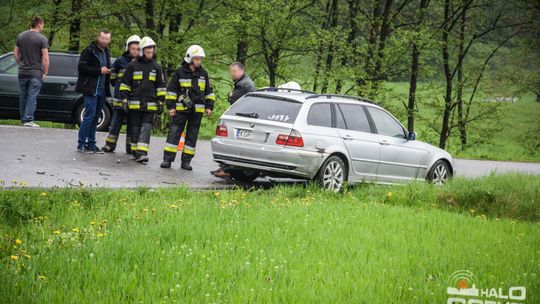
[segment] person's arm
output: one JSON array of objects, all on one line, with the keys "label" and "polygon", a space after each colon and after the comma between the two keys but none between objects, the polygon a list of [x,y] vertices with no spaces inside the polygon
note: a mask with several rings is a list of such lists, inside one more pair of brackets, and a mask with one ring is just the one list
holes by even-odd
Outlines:
[{"label": "person's arm", "polygon": [[163,103],[165,99],[166,95],[166,90],[167,90],[165,77],[163,72],[161,66],[158,66],[157,72],[156,87],[156,94],[158,102],[160,106],[160,112],[164,111],[163,110]]},{"label": "person's arm", "polygon": [[90,51],[87,49],[82,52],[82,53],[79,60],[78,67],[79,74],[87,75],[92,76],[99,76],[101,73],[101,68],[96,66],[91,66],[89,65],[90,59]]},{"label": "person's arm", "polygon": [[132,87],[132,80],[133,66],[132,64],[128,64],[125,69],[124,75],[122,77],[120,81],[119,91],[121,99],[124,100],[128,99],[131,93]]},{"label": "person's arm", "polygon": [[20,50],[19,46],[15,46],[13,53],[15,60],[18,65],[20,64]]},{"label": "person's arm", "polygon": [[43,79],[47,76],[49,68],[49,55],[48,48],[43,48],[42,51],[42,79]]},{"label": "person's arm", "polygon": [[210,116],[214,107],[214,103],[216,99],[215,96],[213,89],[209,80],[208,73],[206,76],[205,95],[205,105],[206,111],[205,111],[207,116]]},{"label": "person's arm", "polygon": [[119,81],[122,76],[123,75],[119,75],[120,67],[120,63],[121,59],[119,58],[114,62],[110,75],[110,81],[112,86],[114,87],[116,86],[116,82]]},{"label": "person's arm", "polygon": [[173,116],[176,111],[176,102],[178,98],[179,87],[178,78],[177,72],[174,72],[171,79],[168,84],[166,91],[165,102],[170,115]]},{"label": "person's arm", "polygon": [[240,81],[237,85],[236,87],[229,98],[229,100],[231,104],[235,102],[243,96],[248,93],[252,91],[253,91],[246,81]]}]

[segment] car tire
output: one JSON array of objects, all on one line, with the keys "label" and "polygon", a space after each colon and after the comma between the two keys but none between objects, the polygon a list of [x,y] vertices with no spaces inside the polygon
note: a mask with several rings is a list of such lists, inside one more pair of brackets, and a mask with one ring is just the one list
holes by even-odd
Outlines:
[{"label": "car tire", "polygon": [[242,182],[250,183],[254,181],[256,178],[260,176],[259,172],[249,170],[245,170],[231,169],[232,170],[228,170],[228,172],[234,180]]},{"label": "car tire", "polygon": [[442,185],[452,178],[452,171],[450,167],[446,161],[442,160],[438,160],[432,167],[428,173],[427,178],[426,176],[427,181],[428,181],[436,185]]},{"label": "car tire", "polygon": [[[108,131],[110,123],[111,123],[112,115],[111,110],[105,105],[102,110],[102,117],[98,122],[98,126],[97,124],[96,130],[100,132],[104,132]],[[78,108],[75,115],[78,126],[80,127],[81,124],[83,119],[84,113],[84,105],[81,104]]]},{"label": "car tire", "polygon": [[320,185],[322,187],[326,190],[337,192],[341,191],[346,183],[348,178],[348,168],[343,159],[335,155],[332,155],[325,160],[318,172],[315,179]]}]

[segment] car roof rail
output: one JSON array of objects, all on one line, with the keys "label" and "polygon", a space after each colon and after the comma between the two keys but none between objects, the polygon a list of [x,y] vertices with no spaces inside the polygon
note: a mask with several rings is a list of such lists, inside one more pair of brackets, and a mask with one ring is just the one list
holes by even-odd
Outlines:
[{"label": "car roof rail", "polygon": [[347,99],[352,99],[356,100],[373,104],[377,104],[375,102],[369,99],[363,97],[346,95],[340,94],[313,94],[315,95],[311,95],[304,98],[307,99],[312,99],[316,98],[325,97],[329,99],[333,97],[337,97]]},{"label": "car roof rail", "polygon": [[296,89],[283,88],[269,87],[265,87],[255,90],[255,92],[296,92],[312,94],[316,94],[315,92],[306,90]]},{"label": "car roof rail", "polygon": [[78,51],[66,50],[49,50],[49,52],[54,53],[58,53],[69,54],[78,55],[79,53]]}]

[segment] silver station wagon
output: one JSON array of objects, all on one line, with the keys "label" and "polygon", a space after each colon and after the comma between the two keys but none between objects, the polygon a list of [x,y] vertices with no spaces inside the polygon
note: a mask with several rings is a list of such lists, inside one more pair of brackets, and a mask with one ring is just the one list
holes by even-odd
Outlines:
[{"label": "silver station wagon", "polygon": [[214,160],[226,168],[233,178],[240,181],[250,182],[260,176],[287,177],[315,180],[326,189],[339,192],[346,183],[353,184],[359,182],[392,183],[401,183],[414,180],[426,180],[439,184],[445,183],[453,174],[452,159],[450,153],[426,143],[415,140],[416,133],[407,131],[397,119],[384,109],[367,99],[342,95],[317,94],[309,92],[284,89],[267,88],[247,94],[235,103],[222,115],[211,143]]}]

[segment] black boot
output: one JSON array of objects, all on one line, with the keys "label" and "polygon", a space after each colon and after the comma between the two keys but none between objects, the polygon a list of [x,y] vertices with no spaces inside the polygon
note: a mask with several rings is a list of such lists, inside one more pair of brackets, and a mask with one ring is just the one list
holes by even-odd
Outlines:
[{"label": "black boot", "polygon": [[116,147],[115,145],[108,143],[106,143],[102,148],[101,150],[104,152],[109,153],[115,152],[114,151]]},{"label": "black boot", "polygon": [[163,161],[160,166],[162,168],[170,168],[171,166],[171,162],[168,160],[163,160]]},{"label": "black boot", "polygon": [[138,157],[134,160],[137,162],[141,163],[145,163],[149,161],[149,159],[147,155],[144,155],[139,153]]},{"label": "black boot", "polygon": [[132,153],[131,147],[131,143],[126,143],[126,154],[127,154],[131,155]]},{"label": "black boot", "polygon": [[190,171],[193,170],[192,165],[191,167],[190,162],[182,162],[181,167],[182,169]]}]

